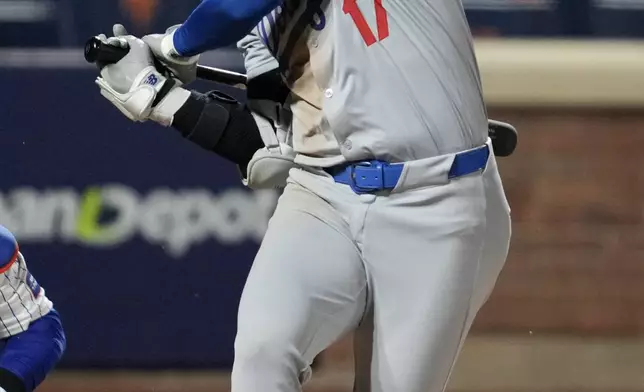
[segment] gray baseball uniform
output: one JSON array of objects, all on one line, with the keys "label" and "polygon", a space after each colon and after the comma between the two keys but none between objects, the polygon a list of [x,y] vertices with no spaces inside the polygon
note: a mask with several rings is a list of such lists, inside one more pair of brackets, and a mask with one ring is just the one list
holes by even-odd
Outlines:
[{"label": "gray baseball uniform", "polygon": [[[274,54],[292,91],[288,103],[293,115],[293,144],[300,167],[292,170],[246,284],[240,304],[232,382],[232,392],[297,392],[310,375],[309,364],[317,354],[347,332],[358,329],[368,340],[359,347],[356,387],[359,391],[388,392],[443,392],[461,346],[476,314],[489,295],[504,264],[510,239],[509,210],[493,153],[485,154],[483,166],[476,170],[463,170],[465,160],[492,149],[487,134],[487,119],[471,36],[460,0],[357,0],[289,1],[269,15],[240,46],[244,49],[249,76],[270,63],[256,37]],[[376,159],[401,164],[393,189],[368,192],[343,184],[337,172],[351,162]]]},{"label": "gray baseball uniform", "polygon": [[[472,39],[460,1],[448,0],[401,1],[385,0],[386,10],[380,6],[381,0],[356,3],[356,0],[310,1],[289,0],[264,20],[257,30],[279,61],[293,90],[291,106],[294,113],[295,150],[301,154],[301,162],[313,165],[335,165],[345,160],[354,161],[373,157],[393,162],[401,162],[464,150],[484,143],[487,137],[487,117],[482,97],[478,70],[472,47]],[[369,25],[361,29],[361,20]]]}]

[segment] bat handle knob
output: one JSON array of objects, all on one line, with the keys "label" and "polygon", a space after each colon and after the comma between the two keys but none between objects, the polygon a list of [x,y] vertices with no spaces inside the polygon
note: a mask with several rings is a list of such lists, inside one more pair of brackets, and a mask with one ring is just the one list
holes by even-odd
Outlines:
[{"label": "bat handle knob", "polygon": [[91,37],[86,43],[84,49],[84,56],[86,61],[90,63],[108,64],[112,64],[117,62],[127,55],[130,49],[111,45],[105,43],[96,37]]}]

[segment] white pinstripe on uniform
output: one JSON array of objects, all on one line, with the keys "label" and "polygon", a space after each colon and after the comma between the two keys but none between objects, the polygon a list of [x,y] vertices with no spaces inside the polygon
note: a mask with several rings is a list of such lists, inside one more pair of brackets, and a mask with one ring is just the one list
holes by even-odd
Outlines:
[{"label": "white pinstripe on uniform", "polygon": [[15,335],[26,330],[32,322],[47,314],[53,307],[52,302],[46,297],[44,288],[42,288],[28,270],[24,256],[18,252],[18,257],[2,274],[0,278],[0,338],[4,338]]}]

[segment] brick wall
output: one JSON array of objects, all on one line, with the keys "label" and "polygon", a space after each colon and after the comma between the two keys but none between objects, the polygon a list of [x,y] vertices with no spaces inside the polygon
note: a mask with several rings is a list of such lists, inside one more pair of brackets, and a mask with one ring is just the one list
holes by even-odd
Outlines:
[{"label": "brick wall", "polygon": [[644,111],[586,111],[492,110],[489,116],[514,123],[520,132],[520,143],[514,156],[500,160],[501,172],[512,209],[514,230],[510,256],[492,298],[480,314],[474,332],[544,332],[600,335],[626,335],[644,332],[644,228],[643,222],[644,170]]}]

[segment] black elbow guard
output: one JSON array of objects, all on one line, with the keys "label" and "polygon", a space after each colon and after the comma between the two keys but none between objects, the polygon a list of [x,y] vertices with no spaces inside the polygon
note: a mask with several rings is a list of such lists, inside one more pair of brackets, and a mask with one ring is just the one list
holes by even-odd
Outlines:
[{"label": "black elbow guard", "polygon": [[202,94],[194,92],[185,104],[174,116],[173,126],[187,139],[210,151],[214,152],[228,160],[244,168],[256,151],[264,146],[256,123],[252,115],[245,105],[241,104],[233,98],[219,91],[214,91],[207,94]]}]

